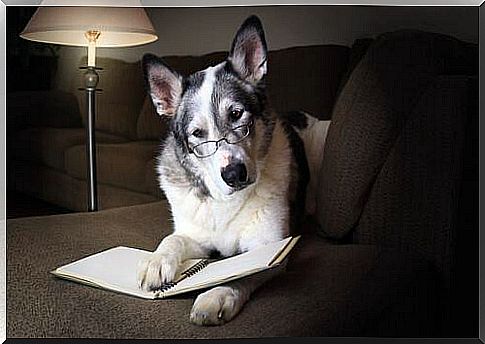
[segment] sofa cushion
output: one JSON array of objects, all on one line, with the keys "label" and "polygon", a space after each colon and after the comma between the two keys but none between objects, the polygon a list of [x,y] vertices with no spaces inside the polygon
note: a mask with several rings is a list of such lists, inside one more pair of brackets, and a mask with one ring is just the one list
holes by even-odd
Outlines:
[{"label": "sofa cushion", "polygon": [[448,36],[411,31],[400,31],[381,36],[374,42],[357,66],[342,90],[335,106],[324,152],[320,183],[318,192],[319,218],[322,234],[335,238],[342,238],[356,225],[373,183],[410,112],[412,111],[424,89],[436,74],[447,73],[473,71],[473,63],[469,68],[456,56],[463,56],[464,51],[468,51],[468,46]]},{"label": "sofa cushion", "polygon": [[289,48],[270,52],[268,58],[268,72],[266,80],[269,100],[276,111],[283,112],[298,110],[309,112],[315,117],[326,120],[330,119],[332,110],[336,99],[340,81],[348,67],[349,51],[348,47],[333,45],[321,45],[317,46],[306,46]]},{"label": "sofa cushion", "polygon": [[[9,142],[10,145],[16,148],[11,150],[15,158],[44,164],[47,166],[60,170],[64,170],[64,153],[70,147],[83,144],[83,150],[86,136],[85,128],[55,128],[41,127],[39,128],[30,128],[19,131],[13,136]],[[96,132],[96,139],[98,143],[107,142],[117,143],[127,141],[124,138],[117,136],[100,132]]]},{"label": "sofa cushion", "polygon": [[371,329],[380,323],[387,322],[387,314],[400,301],[408,307],[400,309],[400,320],[393,323],[393,333],[398,337],[406,327],[408,336],[421,336],[425,333],[433,335],[428,319],[432,314],[432,301],[437,299],[426,263],[416,258],[390,250],[379,250],[372,246],[345,245],[335,246],[312,235],[304,236],[291,253],[287,267],[287,271],[260,288],[234,320],[220,327],[199,327],[189,323],[189,314],[196,292],[162,300],[146,300],[107,291],[56,278],[48,272],[59,266],[93,253],[118,245],[123,245],[154,250],[162,237],[171,232],[171,221],[167,203],[161,202],[96,212],[21,219],[7,220],[7,315],[7,337],[169,338],[223,338],[246,337],[376,335]]},{"label": "sofa cushion", "polygon": [[[96,93],[96,118],[95,125],[97,130],[133,139],[136,138],[136,124],[145,95],[142,70],[139,62],[130,63],[114,59],[99,57],[96,65],[104,69],[98,71],[99,77],[99,81],[98,88],[103,91]],[[84,92],[77,91],[77,94],[81,109],[81,115],[84,123],[86,123],[86,96]],[[84,83],[83,71],[77,73],[78,78],[76,83],[79,87],[83,87]],[[81,65],[86,62],[84,60],[80,62]]]},{"label": "sofa cushion", "polygon": [[[147,162],[151,160],[156,156],[159,146],[156,141],[135,141],[119,144],[97,144],[97,173],[98,182],[131,190],[141,192],[147,193],[155,192],[149,188],[154,184],[146,181],[146,173]],[[84,146],[74,146],[65,151],[65,169],[68,174],[79,179],[86,179],[86,156]]]},{"label": "sofa cushion", "polygon": [[139,116],[137,122],[137,136],[138,140],[155,140],[160,141],[165,135],[169,127],[169,119],[165,116],[161,116],[157,113],[151,100],[149,96],[146,96]]}]

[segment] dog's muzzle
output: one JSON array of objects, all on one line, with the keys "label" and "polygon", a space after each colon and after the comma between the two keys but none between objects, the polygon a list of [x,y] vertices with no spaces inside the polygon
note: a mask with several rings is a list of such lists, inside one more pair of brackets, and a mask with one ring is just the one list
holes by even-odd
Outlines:
[{"label": "dog's muzzle", "polygon": [[234,188],[240,189],[248,185],[248,176],[246,166],[242,163],[232,163],[221,169],[221,174],[222,178],[227,185]]}]

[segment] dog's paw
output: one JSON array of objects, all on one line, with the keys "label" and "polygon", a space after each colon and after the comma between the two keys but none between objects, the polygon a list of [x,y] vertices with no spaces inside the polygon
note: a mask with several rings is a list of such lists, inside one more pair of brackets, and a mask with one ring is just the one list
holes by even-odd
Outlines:
[{"label": "dog's paw", "polygon": [[213,325],[220,325],[231,320],[241,310],[243,303],[237,291],[230,287],[223,286],[221,287],[216,287],[199,295],[196,299],[193,305],[190,316],[190,321],[195,324],[204,326]]},{"label": "dog's paw", "polygon": [[154,252],[146,259],[139,261],[137,277],[138,285],[141,289],[149,291],[158,289],[164,284],[172,282],[175,276],[179,261],[176,255],[164,253]]}]

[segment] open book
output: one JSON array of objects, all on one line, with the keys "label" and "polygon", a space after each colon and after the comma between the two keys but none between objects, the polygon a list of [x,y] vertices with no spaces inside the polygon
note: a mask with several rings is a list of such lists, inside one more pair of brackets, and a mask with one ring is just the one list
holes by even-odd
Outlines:
[{"label": "open book", "polygon": [[151,254],[151,252],[134,248],[119,246],[89,256],[58,268],[50,272],[59,277],[96,287],[148,299],[163,298],[187,292],[210,287],[244,277],[279,265],[298,241],[299,237],[289,237],[280,241],[268,244],[235,256],[212,262],[205,259],[191,259],[184,262],[179,268],[173,283],[163,285],[159,290],[151,291],[144,291],[137,286],[137,267],[139,261]]}]

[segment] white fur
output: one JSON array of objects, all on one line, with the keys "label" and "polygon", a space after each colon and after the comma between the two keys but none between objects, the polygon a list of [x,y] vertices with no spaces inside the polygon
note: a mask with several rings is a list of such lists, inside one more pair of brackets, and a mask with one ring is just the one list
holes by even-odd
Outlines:
[{"label": "white fur", "polygon": [[310,172],[310,180],[307,187],[306,202],[306,210],[308,214],[315,214],[316,208],[316,192],[318,189],[318,175],[319,177],[323,158],[323,154],[328,130],[331,120],[326,120],[322,121],[308,115],[306,114],[308,126],[304,129],[298,132],[303,141],[305,146],[305,150]]},{"label": "white fur", "polygon": [[[210,106],[212,95],[214,88],[214,84],[216,80],[215,74],[224,64],[224,62],[213,67],[209,67],[204,71],[205,75],[204,80],[200,88],[197,93],[196,98],[198,98],[197,104],[200,104],[198,112],[197,117],[204,121],[211,121],[213,117],[210,114],[211,111]],[[217,139],[217,132],[211,131],[213,132],[209,132],[209,139]],[[217,127],[212,123],[208,123],[205,127],[210,129]]]}]

